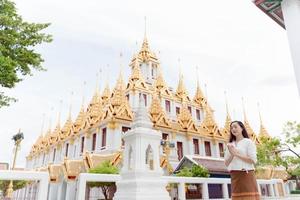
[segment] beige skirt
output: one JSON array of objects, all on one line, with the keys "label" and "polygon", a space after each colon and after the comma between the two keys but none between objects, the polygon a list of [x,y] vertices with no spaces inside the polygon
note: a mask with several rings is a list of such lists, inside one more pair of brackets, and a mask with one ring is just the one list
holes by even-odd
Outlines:
[{"label": "beige skirt", "polygon": [[260,200],[260,196],[258,191],[257,184],[254,171],[248,171],[248,173],[245,171],[232,171],[230,172],[231,178],[231,199],[234,200]]}]

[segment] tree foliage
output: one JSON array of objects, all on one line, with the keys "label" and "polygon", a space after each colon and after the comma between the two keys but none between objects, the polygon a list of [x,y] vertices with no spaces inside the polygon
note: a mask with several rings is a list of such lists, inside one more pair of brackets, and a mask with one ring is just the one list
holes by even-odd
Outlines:
[{"label": "tree foliage", "polygon": [[[46,42],[48,43],[52,41],[52,36],[41,32],[51,24],[47,23],[31,23],[24,21],[21,16],[17,14],[15,3],[8,0],[0,0],[0,86],[6,88],[12,88],[27,75],[32,75],[32,69],[39,70],[45,70],[41,64],[44,61],[39,53],[34,50],[34,47],[42,43]],[[17,100],[16,99],[3,95],[5,94],[0,90],[0,107],[7,106],[12,102]]]},{"label": "tree foliage", "polygon": [[[119,169],[111,164],[109,161],[105,161],[98,166],[89,170],[89,173],[102,174],[117,174],[119,173]],[[113,182],[88,182],[87,185],[92,188],[93,187],[100,187],[106,200],[110,199],[109,198],[109,194],[113,186],[115,186],[115,183]]]},{"label": "tree foliage", "polygon": [[290,121],[286,123],[284,127],[284,131],[283,131],[285,135],[286,141],[286,143],[290,144],[295,148],[296,148],[300,146],[300,123],[298,123],[295,121]]},{"label": "tree foliage", "polygon": [[[26,186],[27,182],[23,180],[17,180],[13,181],[13,189],[14,191],[22,188]],[[2,193],[6,193],[7,190],[10,182],[10,180],[0,180],[0,191],[2,191]]]},{"label": "tree foliage", "polygon": [[191,168],[185,167],[182,168],[176,175],[176,176],[189,177],[209,177],[209,173],[208,169],[205,168],[205,167],[193,164]]},{"label": "tree foliage", "polygon": [[281,145],[280,140],[281,139],[276,138],[272,138],[262,137],[260,138],[260,142],[257,146],[257,160],[256,167],[266,166],[269,165],[274,166],[278,166],[282,165],[282,159],[278,153],[280,150]]}]

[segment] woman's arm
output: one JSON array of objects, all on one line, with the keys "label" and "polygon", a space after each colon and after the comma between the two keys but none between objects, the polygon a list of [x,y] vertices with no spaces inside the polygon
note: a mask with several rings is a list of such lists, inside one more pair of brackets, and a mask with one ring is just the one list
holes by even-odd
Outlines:
[{"label": "woman's arm", "polygon": [[257,160],[256,155],[256,148],[255,144],[251,141],[250,140],[247,146],[247,155],[242,155],[234,146],[233,149],[231,151],[232,155],[236,156],[237,157],[245,162],[252,164],[255,164]]},{"label": "woman's arm", "polygon": [[225,158],[225,165],[228,166],[229,166],[229,165],[233,159],[235,157],[231,154],[227,157],[229,158]]},{"label": "woman's arm", "polygon": [[226,149],[225,152],[224,158],[225,162],[225,165],[228,166],[229,166],[229,165],[232,161],[234,157],[230,151],[230,148],[231,144],[228,144]]},{"label": "woman's arm", "polygon": [[252,160],[252,158],[248,156],[242,155],[238,152],[233,156],[235,156],[244,161],[251,164],[255,164],[255,162],[256,161]]}]

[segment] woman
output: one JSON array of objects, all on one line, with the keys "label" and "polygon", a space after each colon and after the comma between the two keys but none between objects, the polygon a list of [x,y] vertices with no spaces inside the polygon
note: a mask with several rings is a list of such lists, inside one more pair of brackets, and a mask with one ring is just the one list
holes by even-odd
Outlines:
[{"label": "woman", "polygon": [[256,154],[256,148],[255,144],[249,137],[243,123],[239,121],[233,121],[230,125],[230,138],[225,153],[225,164],[230,172],[231,178],[231,196],[232,200],[258,200],[260,199],[258,191],[257,184],[254,171],[254,165],[257,161]]}]

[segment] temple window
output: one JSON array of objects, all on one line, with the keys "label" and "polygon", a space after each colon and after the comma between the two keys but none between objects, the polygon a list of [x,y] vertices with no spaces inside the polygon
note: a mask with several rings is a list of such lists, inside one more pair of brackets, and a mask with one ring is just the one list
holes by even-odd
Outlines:
[{"label": "temple window", "polygon": [[96,147],[96,143],[97,135],[98,134],[94,133],[92,139],[92,151],[95,151]]},{"label": "temple window", "polygon": [[169,100],[165,100],[165,106],[166,112],[170,113],[171,111],[170,101]]},{"label": "temple window", "polygon": [[204,143],[205,147],[205,152],[206,156],[212,156],[211,151],[211,146],[209,141],[205,141]]},{"label": "temple window", "polygon": [[108,129],[104,128],[102,130],[102,138],[101,149],[104,149],[106,146],[106,134],[107,130]]},{"label": "temple window", "polygon": [[197,154],[198,156],[199,152],[199,140],[197,139],[193,139],[194,150],[194,154]]},{"label": "temple window", "polygon": [[84,149],[84,147],[85,137],[82,137],[81,140],[81,151],[79,152],[83,153]]},{"label": "temple window", "polygon": [[196,109],[196,116],[197,120],[200,120],[201,118],[200,114],[200,110],[198,109]]},{"label": "temple window", "polygon": [[223,143],[219,143],[219,147],[220,157],[224,157],[224,144]]}]

